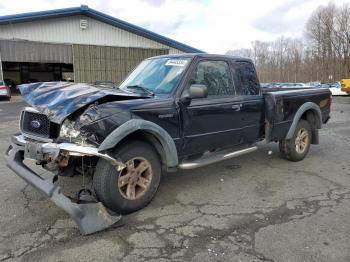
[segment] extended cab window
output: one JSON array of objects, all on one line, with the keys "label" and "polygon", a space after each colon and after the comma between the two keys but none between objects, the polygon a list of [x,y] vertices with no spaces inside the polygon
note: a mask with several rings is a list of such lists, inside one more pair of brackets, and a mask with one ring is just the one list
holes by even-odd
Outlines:
[{"label": "extended cab window", "polygon": [[208,90],[208,96],[211,97],[224,96],[235,95],[235,91],[228,63],[224,61],[202,61],[198,63],[198,64],[191,82],[191,84],[202,84],[207,86]]},{"label": "extended cab window", "polygon": [[256,73],[253,64],[249,62],[235,62],[235,67],[234,65],[235,73],[235,78],[237,81],[237,94],[244,95],[259,95],[260,91],[260,88]]}]

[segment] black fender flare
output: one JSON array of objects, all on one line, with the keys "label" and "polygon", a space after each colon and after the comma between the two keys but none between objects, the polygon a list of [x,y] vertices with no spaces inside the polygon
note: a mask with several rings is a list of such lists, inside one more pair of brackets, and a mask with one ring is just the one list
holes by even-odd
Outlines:
[{"label": "black fender flare", "polygon": [[177,150],[174,141],[167,131],[158,125],[152,122],[146,120],[138,119],[131,119],[120,126],[110,133],[99,146],[98,151],[104,151],[115,147],[122,139],[136,131],[141,130],[147,132],[151,134],[157,138],[161,144],[164,151],[165,156],[165,160],[167,167],[174,167],[178,165],[178,159]]},{"label": "black fender flare", "polygon": [[311,110],[315,113],[317,119],[316,124],[316,129],[320,129],[322,125],[322,114],[320,109],[318,105],[312,102],[306,102],[299,108],[295,115],[293,119],[293,121],[286,136],[286,139],[290,139],[292,138],[295,131],[297,125],[302,116],[306,111]]}]

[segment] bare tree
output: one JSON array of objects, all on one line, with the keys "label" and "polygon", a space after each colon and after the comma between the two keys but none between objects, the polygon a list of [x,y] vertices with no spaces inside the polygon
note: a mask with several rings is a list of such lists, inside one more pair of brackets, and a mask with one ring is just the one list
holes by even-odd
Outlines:
[{"label": "bare tree", "polygon": [[252,49],[247,48],[244,48],[240,49],[230,50],[225,53],[228,55],[240,57],[253,59],[252,58]]},{"label": "bare tree", "polygon": [[309,18],[305,27],[304,39],[281,37],[272,42],[253,41],[250,49],[242,49],[227,51],[228,54],[251,58],[255,62],[259,76],[262,82],[303,82],[320,81],[325,82],[339,80],[343,78],[350,78],[350,4],[344,4],[341,6],[336,6],[332,1],[326,6],[321,6],[316,9]]}]

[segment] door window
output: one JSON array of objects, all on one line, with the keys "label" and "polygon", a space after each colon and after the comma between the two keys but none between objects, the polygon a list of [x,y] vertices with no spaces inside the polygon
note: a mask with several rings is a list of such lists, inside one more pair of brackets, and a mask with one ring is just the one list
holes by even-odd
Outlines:
[{"label": "door window", "polygon": [[235,91],[228,63],[224,61],[203,61],[199,62],[195,71],[194,76],[192,79],[191,84],[202,84],[207,86],[208,90],[208,97],[212,97],[229,96],[235,95]]}]

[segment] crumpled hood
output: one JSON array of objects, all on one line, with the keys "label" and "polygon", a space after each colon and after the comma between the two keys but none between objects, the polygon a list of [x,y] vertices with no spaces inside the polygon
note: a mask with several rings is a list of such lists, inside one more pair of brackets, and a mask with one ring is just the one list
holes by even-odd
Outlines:
[{"label": "crumpled hood", "polygon": [[123,91],[118,89],[107,89],[98,88],[92,85],[86,84],[81,84],[66,82],[45,82],[39,83],[24,84],[19,86],[19,89],[25,101],[30,105],[42,113],[46,114],[50,119],[53,122],[60,124],[65,118],[79,109],[87,105],[100,100],[107,101],[115,101],[128,99],[145,98],[150,98],[150,96]]}]

